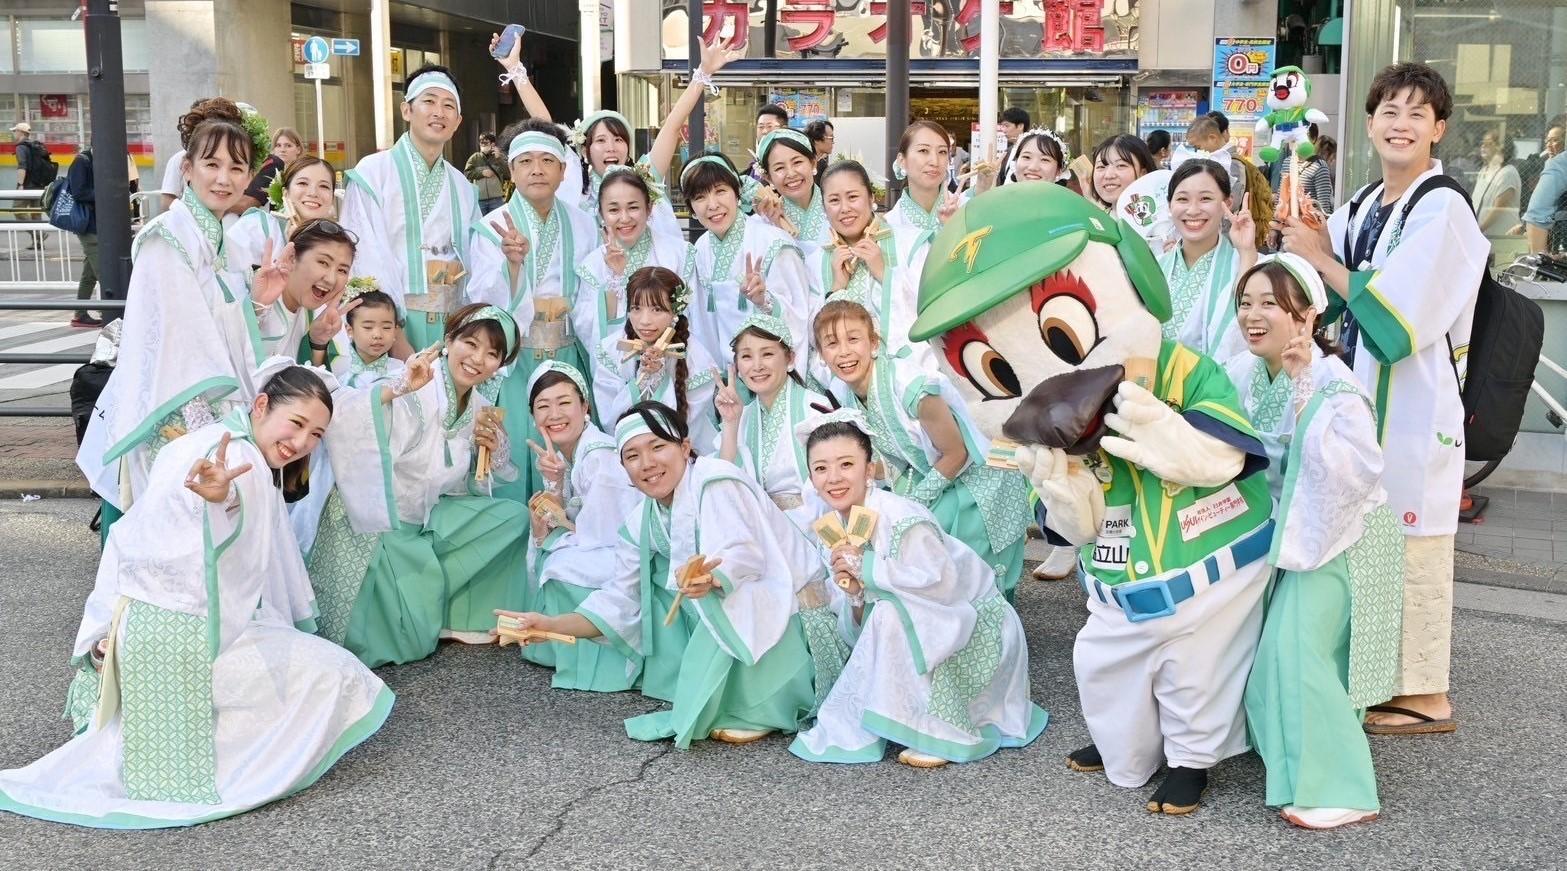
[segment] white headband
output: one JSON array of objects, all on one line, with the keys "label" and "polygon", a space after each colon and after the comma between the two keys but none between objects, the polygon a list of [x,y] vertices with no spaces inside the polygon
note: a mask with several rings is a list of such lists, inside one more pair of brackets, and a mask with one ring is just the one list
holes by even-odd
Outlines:
[{"label": "white headband", "polygon": [[676,429],[672,422],[672,416],[664,411],[655,408],[629,413],[616,424],[615,433],[617,453],[623,451],[630,441],[643,434],[655,434],[645,418],[645,414],[657,417],[660,425],[666,432],[674,434]]},{"label": "white headband", "polygon": [[411,103],[423,92],[432,88],[439,88],[449,92],[457,104],[459,115],[461,111],[461,102],[457,87],[451,78],[445,74],[438,71],[430,71],[420,75],[410,83],[405,93],[404,103]]},{"label": "white headband", "polygon": [[520,133],[513,138],[508,147],[508,163],[527,153],[542,153],[552,155],[563,163],[566,159],[565,147],[557,138],[545,133],[531,130]]},{"label": "white headband", "polygon": [[1194,159],[1207,159],[1220,165],[1228,173],[1232,163],[1232,144],[1228,144],[1216,151],[1211,153],[1190,146],[1183,142],[1172,151],[1169,163],[1170,170],[1177,170],[1181,164]]},{"label": "white headband", "polygon": [[855,409],[841,408],[831,412],[814,414],[802,421],[794,427],[795,438],[804,445],[815,431],[830,424],[841,423],[849,424],[864,433],[868,437],[874,437],[864,413]]},{"label": "white headband", "polygon": [[1259,258],[1259,263],[1276,262],[1289,272],[1306,293],[1309,303],[1316,311],[1318,315],[1324,314],[1328,306],[1327,294],[1322,277],[1305,259],[1298,255],[1288,252],[1269,255],[1265,255]]},{"label": "white headband", "polygon": [[1014,182],[1018,180],[1016,172],[1018,156],[1022,146],[1032,138],[1037,137],[1045,137],[1055,142],[1061,150],[1063,159],[1058,168],[1058,172],[1054,181],[1061,181],[1070,177],[1068,166],[1071,157],[1070,150],[1066,144],[1059,136],[1049,129],[1041,127],[1029,130],[1021,136],[1011,149],[1007,158],[1007,175],[1005,181]]}]

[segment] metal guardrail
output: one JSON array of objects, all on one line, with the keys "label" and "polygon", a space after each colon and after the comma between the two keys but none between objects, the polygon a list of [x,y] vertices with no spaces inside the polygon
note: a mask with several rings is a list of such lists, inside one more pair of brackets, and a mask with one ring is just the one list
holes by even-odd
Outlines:
[{"label": "metal guardrail", "polygon": [[[127,303],[123,300],[98,300],[84,301],[73,298],[66,299],[40,299],[18,300],[0,298],[0,311],[73,311],[82,307],[85,301],[92,310],[122,313]],[[0,352],[0,365],[11,364],[84,364],[90,361],[91,354],[51,353],[16,353]],[[0,417],[70,417],[70,407],[21,406],[0,403]],[[34,285],[32,289],[49,289]]]}]

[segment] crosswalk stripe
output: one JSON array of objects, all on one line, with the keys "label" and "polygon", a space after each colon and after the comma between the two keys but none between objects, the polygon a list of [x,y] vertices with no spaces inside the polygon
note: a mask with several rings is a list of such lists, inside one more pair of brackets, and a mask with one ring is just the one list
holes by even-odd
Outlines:
[{"label": "crosswalk stripe", "polygon": [[93,330],[79,332],[69,335],[41,341],[26,345],[3,349],[8,353],[53,353],[96,343],[99,331]]},{"label": "crosswalk stripe", "polygon": [[78,367],[78,364],[62,364],[49,366],[0,379],[0,390],[28,390],[69,381]]},{"label": "crosswalk stripe", "polygon": [[64,321],[56,322],[29,322],[0,328],[0,341],[19,337],[56,328],[63,328],[68,326],[68,322]]}]

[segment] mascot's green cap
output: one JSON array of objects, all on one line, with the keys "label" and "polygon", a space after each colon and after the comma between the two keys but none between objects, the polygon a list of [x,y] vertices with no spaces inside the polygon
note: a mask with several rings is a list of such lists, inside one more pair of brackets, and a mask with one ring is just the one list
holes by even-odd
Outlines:
[{"label": "mascot's green cap", "polygon": [[1131,228],[1075,193],[1050,181],[1012,183],[977,196],[954,215],[932,241],[920,283],[917,319],[911,330],[910,340],[923,341],[968,321],[1073,261],[1091,241],[1115,246],[1132,285],[1149,311],[1162,322],[1171,316],[1169,293],[1159,264],[1145,242]]}]

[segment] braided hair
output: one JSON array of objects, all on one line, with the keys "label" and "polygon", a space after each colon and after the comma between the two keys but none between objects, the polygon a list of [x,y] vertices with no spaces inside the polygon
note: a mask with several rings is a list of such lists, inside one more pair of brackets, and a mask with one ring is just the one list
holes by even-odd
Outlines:
[{"label": "braided hair", "polygon": [[[636,270],[629,278],[627,284],[627,312],[640,305],[675,313],[674,333],[670,343],[682,343],[689,347],[689,320],[683,310],[676,309],[675,300],[676,295],[688,293],[684,281],[674,272],[664,267],[650,266]],[[683,356],[676,359],[673,384],[676,398],[676,409],[682,422],[688,420],[687,386],[688,374],[687,359]],[[637,339],[634,328],[628,315],[623,329],[628,339]]]}]

